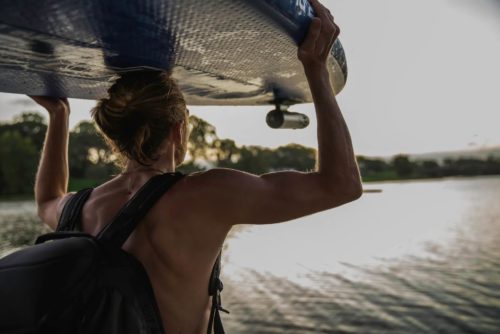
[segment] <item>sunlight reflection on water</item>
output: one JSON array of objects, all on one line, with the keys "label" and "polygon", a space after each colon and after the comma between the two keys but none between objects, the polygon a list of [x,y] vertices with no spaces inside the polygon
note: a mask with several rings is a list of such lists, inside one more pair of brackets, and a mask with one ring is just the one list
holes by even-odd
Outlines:
[{"label": "sunlight reflection on water", "polygon": [[[383,193],[365,194],[358,202],[283,224],[263,226],[236,226],[227,239],[223,255],[224,305],[233,312],[223,316],[227,332],[232,333],[469,333],[500,333],[500,177],[477,178],[371,184],[368,188],[381,188]],[[0,252],[29,243],[37,235],[44,231],[37,221],[33,202],[0,202]]]},{"label": "sunlight reflection on water", "polygon": [[435,182],[416,183],[389,183],[376,185],[384,191],[379,194],[367,194],[358,201],[342,207],[292,221],[286,224],[265,226],[246,226],[227,241],[228,251],[227,259],[233,266],[228,264],[224,270],[230,275],[240,267],[247,267],[285,277],[297,276],[305,267],[318,269],[325,268],[332,270],[332,266],[340,267],[342,262],[360,265],[370,265],[378,263],[382,259],[397,259],[408,255],[419,256],[432,256],[427,245],[436,244],[446,246],[457,236],[449,232],[457,229],[470,205],[467,197],[450,186],[449,181]]},{"label": "sunlight reflection on water", "polygon": [[[228,241],[223,272],[226,283],[227,307],[235,311],[232,317],[227,317],[231,331],[250,333],[307,332],[414,333],[419,332],[470,333],[500,333],[500,206],[500,178],[484,178],[370,184],[371,188],[381,188],[384,192],[377,194],[366,194],[359,200],[346,206],[279,225],[267,226],[244,226]],[[241,304],[242,299],[248,303],[244,308]]]}]

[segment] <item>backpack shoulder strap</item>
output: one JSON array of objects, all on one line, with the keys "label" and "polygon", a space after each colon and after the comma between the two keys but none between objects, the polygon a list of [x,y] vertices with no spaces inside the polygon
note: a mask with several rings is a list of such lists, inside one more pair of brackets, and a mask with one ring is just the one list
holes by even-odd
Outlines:
[{"label": "backpack shoulder strap", "polygon": [[85,188],[72,195],[69,199],[65,204],[62,211],[56,230],[57,232],[62,231],[81,231],[81,212],[84,204],[89,197],[93,190],[93,188]]},{"label": "backpack shoulder strap", "polygon": [[209,296],[212,296],[212,303],[208,327],[207,330],[207,334],[212,334],[212,329],[214,334],[225,334],[220,315],[220,311],[230,314],[228,311],[222,307],[221,293],[223,289],[223,284],[220,279],[221,265],[221,261],[222,251],[220,251],[216,260],[213,267],[210,279],[209,286]]},{"label": "backpack shoulder strap", "polygon": [[120,248],[141,220],[165,192],[178,181],[186,175],[180,172],[174,172],[154,176],[140,188],[132,198],[120,210],[112,221],[103,228],[97,236],[97,239],[108,245],[112,245]]}]

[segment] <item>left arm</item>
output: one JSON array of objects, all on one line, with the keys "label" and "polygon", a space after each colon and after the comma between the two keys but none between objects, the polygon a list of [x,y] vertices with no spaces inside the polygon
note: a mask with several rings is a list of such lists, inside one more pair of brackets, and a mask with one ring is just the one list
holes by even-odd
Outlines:
[{"label": "left arm", "polygon": [[36,177],[35,186],[35,198],[37,206],[38,215],[43,222],[55,230],[57,226],[63,200],[66,199],[69,175],[68,159],[69,121],[70,108],[67,99],[47,97],[32,97],[33,100],[42,106],[48,111],[49,117],[49,123],[42,152],[41,158]]}]

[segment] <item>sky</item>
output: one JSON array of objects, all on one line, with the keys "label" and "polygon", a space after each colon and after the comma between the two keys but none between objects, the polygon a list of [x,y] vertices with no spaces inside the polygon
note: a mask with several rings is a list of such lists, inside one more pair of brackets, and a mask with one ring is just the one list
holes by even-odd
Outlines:
[{"label": "sky", "polygon": [[[500,0],[425,0],[413,1],[391,0],[324,0],[324,4],[331,10],[341,30],[340,38],[347,54],[349,77],[344,91],[337,98],[349,127],[356,153],[369,156],[388,156],[401,153],[420,153],[485,148],[500,146]],[[294,105],[290,110],[306,113],[311,119],[311,125],[305,130],[274,130],[267,127],[265,117],[273,106],[255,107],[189,107],[191,113],[215,125],[220,138],[230,138],[240,145],[258,145],[272,147],[295,143],[317,148],[316,124],[313,104]],[[43,110],[21,95],[0,93],[0,121],[11,119],[13,115],[28,110]],[[71,126],[89,117],[89,111],[96,101],[72,100]]]}]

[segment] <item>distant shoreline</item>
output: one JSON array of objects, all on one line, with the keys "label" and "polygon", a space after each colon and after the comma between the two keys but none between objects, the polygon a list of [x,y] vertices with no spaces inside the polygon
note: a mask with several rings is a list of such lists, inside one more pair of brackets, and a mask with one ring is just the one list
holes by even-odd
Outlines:
[{"label": "distant shoreline", "polygon": [[[215,127],[202,119],[192,115],[189,120],[192,129],[188,147],[186,159],[177,171],[188,173],[205,170],[210,167],[231,168],[256,175],[260,175],[275,171],[286,171],[308,172],[316,169],[318,153],[316,149],[292,143],[276,148],[256,146],[238,146],[234,140],[218,138]],[[377,158],[365,156],[355,156],[363,181],[367,184],[381,182],[399,182],[415,180],[438,179],[449,177],[466,177],[486,175],[500,175],[500,155],[494,149],[474,158],[461,156],[457,153],[453,156],[437,154],[416,156],[405,154],[399,154],[389,158]],[[0,122],[0,168],[0,200],[32,200],[34,180],[38,163],[43,146],[47,125],[44,117],[37,113],[26,112],[6,123]],[[84,121],[77,124],[69,133],[70,150],[68,154],[70,180],[68,190],[72,191],[98,186],[119,171],[116,163],[116,157],[98,132],[93,122]]]},{"label": "distant shoreline", "polygon": [[432,177],[427,177],[417,178],[419,177],[411,178],[391,179],[369,180],[364,180],[363,182],[364,184],[385,183],[409,182],[416,182],[423,181],[421,182],[431,181],[444,180],[442,181],[451,180],[455,180],[479,178],[499,178],[500,174],[493,175],[474,175],[454,176]]},{"label": "distant shoreline", "polygon": [[[418,178],[420,177],[409,178],[379,179],[363,180],[363,184],[368,184],[366,185],[381,183],[387,183],[410,182],[423,182],[441,180],[445,181],[445,180],[481,178],[496,178],[500,177],[500,173],[495,175],[480,175],[452,176],[436,177]],[[34,201],[34,194],[18,194],[14,195],[0,195],[0,202],[30,201]],[[77,184],[83,188],[95,186],[96,184],[100,184],[95,180],[90,180],[72,180]],[[74,191],[79,189],[70,189],[70,191]]]}]

